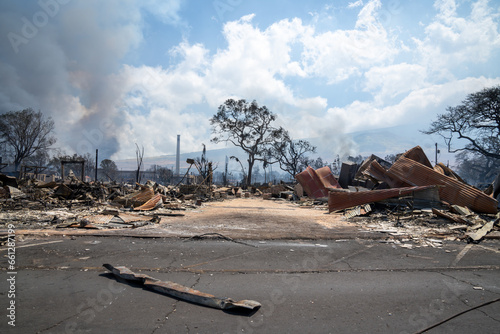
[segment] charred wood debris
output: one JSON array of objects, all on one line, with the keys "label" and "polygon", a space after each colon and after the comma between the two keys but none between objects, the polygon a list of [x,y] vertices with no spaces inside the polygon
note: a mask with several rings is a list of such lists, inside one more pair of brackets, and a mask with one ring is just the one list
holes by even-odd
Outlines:
[{"label": "charred wood debris", "polygon": [[73,228],[100,229],[135,228],[159,223],[164,216],[184,216],[183,211],[197,208],[207,201],[221,201],[229,198],[248,197],[260,197],[266,200],[289,201],[300,207],[314,208],[345,217],[348,222],[361,225],[364,230],[387,233],[386,242],[409,248],[413,247],[411,242],[418,241],[425,246],[441,247],[443,240],[463,240],[476,243],[484,239],[500,239],[500,216],[497,199],[500,188],[497,180],[484,191],[469,185],[443,163],[432,165],[421,148],[417,146],[400,155],[393,164],[373,155],[360,164],[343,163],[338,177],[334,176],[328,166],[314,170],[310,167],[295,176],[297,184],[272,184],[244,189],[237,187],[220,187],[210,184],[164,186],[151,181],[141,184],[124,184],[93,182],[84,182],[74,177],[69,177],[59,182],[42,182],[35,179],[17,179],[0,173],[0,229],[12,223],[20,228],[31,229]]}]

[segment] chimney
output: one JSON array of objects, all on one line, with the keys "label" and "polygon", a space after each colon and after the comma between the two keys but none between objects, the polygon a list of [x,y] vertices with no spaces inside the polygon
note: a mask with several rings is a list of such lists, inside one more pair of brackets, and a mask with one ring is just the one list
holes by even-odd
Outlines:
[{"label": "chimney", "polygon": [[180,135],[177,135],[177,143],[176,160],[176,170],[175,172],[177,176],[180,176]]}]

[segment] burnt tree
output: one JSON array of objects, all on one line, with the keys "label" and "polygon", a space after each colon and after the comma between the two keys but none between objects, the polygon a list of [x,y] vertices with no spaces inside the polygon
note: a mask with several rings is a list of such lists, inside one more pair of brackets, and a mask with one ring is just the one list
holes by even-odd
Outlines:
[{"label": "burnt tree", "polygon": [[447,113],[438,115],[437,119],[433,122],[428,130],[422,132],[428,134],[438,134],[443,137],[447,146],[449,152],[454,153],[460,152],[461,154],[458,159],[466,166],[468,161],[483,161],[484,163],[476,164],[486,166],[482,170],[478,169],[477,179],[488,178],[495,175],[498,171],[500,164],[500,86],[487,88],[475,93],[469,94],[464,101],[460,105],[453,107],[447,107]]},{"label": "burnt tree", "polygon": [[39,152],[45,152],[56,142],[56,138],[52,134],[54,130],[54,122],[50,117],[46,119],[41,111],[35,112],[33,109],[29,108],[21,111],[11,111],[4,114],[0,117],[0,143],[6,145],[13,155],[15,170],[17,171],[19,166],[24,159],[30,157]]},{"label": "burnt tree", "polygon": [[281,169],[289,174],[293,180],[296,174],[306,168],[308,163],[307,154],[316,152],[316,147],[312,146],[307,140],[301,140],[295,141],[286,135],[286,139],[280,142],[275,142],[272,147],[269,155],[273,157],[278,162]]}]

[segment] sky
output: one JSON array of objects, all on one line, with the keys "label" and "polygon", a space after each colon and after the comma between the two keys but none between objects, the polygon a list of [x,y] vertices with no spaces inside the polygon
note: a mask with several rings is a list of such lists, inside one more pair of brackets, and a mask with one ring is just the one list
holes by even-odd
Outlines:
[{"label": "sky", "polygon": [[337,150],[355,154],[356,146],[341,140],[346,133],[401,126],[409,127],[408,135],[425,129],[446,107],[458,105],[468,94],[500,84],[500,2],[484,0],[422,0],[418,1],[378,0],[339,1],[185,0],[2,0],[0,6],[0,113],[31,108],[41,111],[54,119],[58,146],[66,152],[82,154],[99,149],[101,158],[123,159],[135,158],[136,144],[144,147],[145,156],[175,154],[178,134],[184,152],[200,151],[204,142],[209,150],[226,146],[209,142],[212,135],[209,120],[228,98],[254,100],[278,115],[277,124],[286,128],[294,139],[318,138]]}]

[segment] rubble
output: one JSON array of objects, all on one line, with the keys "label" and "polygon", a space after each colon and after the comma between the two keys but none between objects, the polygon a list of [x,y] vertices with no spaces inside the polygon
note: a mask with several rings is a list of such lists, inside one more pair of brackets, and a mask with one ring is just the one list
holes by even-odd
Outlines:
[{"label": "rubble", "polygon": [[430,168],[403,156],[401,156],[386,173],[401,180],[402,181],[414,186],[435,185],[439,185],[439,192],[441,199],[449,203],[467,207],[474,211],[481,213],[490,213],[495,214],[497,211],[498,202],[474,187],[465,184],[455,179],[439,173]]},{"label": "rubble", "polygon": [[[427,236],[463,239],[474,243],[489,237],[496,238],[499,233],[498,203],[493,194],[489,195],[467,184],[448,167],[441,163],[433,167],[421,147],[416,146],[398,157],[392,165],[379,157],[372,155],[359,166],[353,163],[343,163],[338,183],[331,172],[320,179],[317,172],[310,167],[296,176],[297,181],[301,184],[310,198],[315,199],[328,195],[328,209],[330,213],[344,210],[346,219],[362,219],[366,222],[368,217],[380,222],[389,220],[394,227],[400,228],[409,221],[415,224],[423,223],[440,228],[445,224],[460,224],[444,230],[435,230],[427,233]],[[424,212],[428,216],[422,219],[418,216]],[[322,180],[329,179],[328,186]],[[329,185],[338,185],[343,186],[337,188]],[[444,220],[438,223],[435,218]]]},{"label": "rubble", "polygon": [[423,187],[410,187],[390,189],[386,189],[367,191],[350,192],[340,191],[330,191],[328,204],[329,208],[329,212],[337,211],[372,202],[376,202],[395,197],[399,197],[428,189],[435,186],[425,186]]},{"label": "rubble", "polygon": [[38,180],[20,180],[0,174],[0,180],[5,183],[0,189],[0,223],[5,225],[13,223],[17,226],[30,229],[39,228],[74,228],[97,229],[136,228],[161,222],[161,217],[181,217],[185,214],[171,212],[192,208],[201,205],[204,200],[223,200],[229,194],[235,194],[240,188],[227,187],[218,189],[214,186],[203,185],[199,186],[195,185],[164,186],[148,180],[144,185],[140,184],[135,185],[110,183],[87,183],[70,176],[60,182],[42,182]]},{"label": "rubble", "polygon": [[91,182],[84,182],[70,175],[62,182],[46,182],[13,178],[0,174],[0,226],[13,222],[21,227],[46,229],[57,228],[111,229],[124,228],[140,228],[147,225],[161,224],[163,218],[184,216],[180,211],[200,208],[205,201],[221,201],[233,196],[237,198],[259,197],[266,200],[292,201],[301,207],[334,212],[344,212],[344,219],[359,223],[366,229],[373,225],[375,230],[397,229],[390,237],[420,238],[424,236],[436,239],[458,239],[475,242],[491,238],[500,238],[498,203],[494,196],[498,194],[498,178],[486,193],[467,184],[448,167],[443,164],[432,165],[421,148],[417,146],[398,156],[393,164],[373,155],[359,164],[345,163],[341,169],[340,176],[336,177],[328,166],[316,169],[309,166],[302,172],[296,175],[297,184],[267,184],[257,187],[218,187],[206,182],[199,184],[181,184],[165,186],[149,180],[144,184],[126,184]]},{"label": "rubble", "polygon": [[326,166],[316,170],[315,170],[309,166],[304,171],[296,175],[295,177],[302,186],[305,192],[312,198],[321,198],[328,197],[328,189],[340,189],[341,187],[331,172],[330,168]]}]

